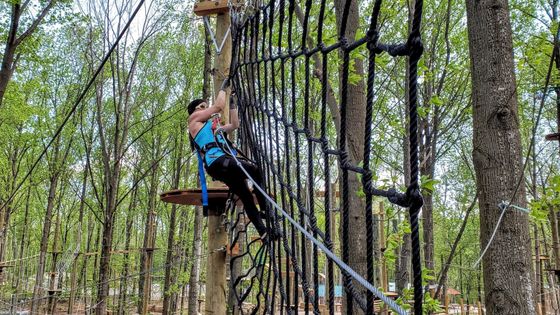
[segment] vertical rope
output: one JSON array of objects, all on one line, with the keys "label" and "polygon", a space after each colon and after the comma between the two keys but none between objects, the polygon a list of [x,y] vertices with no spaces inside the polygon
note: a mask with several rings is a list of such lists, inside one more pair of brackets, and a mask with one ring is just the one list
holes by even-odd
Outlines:
[{"label": "vertical rope", "polygon": [[411,203],[409,210],[411,229],[412,255],[413,282],[414,290],[414,308],[415,314],[422,314],[422,304],[423,296],[420,245],[419,226],[418,217],[423,201],[420,191],[419,184],[419,168],[418,145],[418,117],[417,108],[418,104],[417,77],[417,65],[423,51],[420,30],[423,0],[416,0],[412,28],[408,42],[409,54],[409,116],[410,124],[409,128],[410,156],[410,163],[411,183],[407,190],[407,195]]}]

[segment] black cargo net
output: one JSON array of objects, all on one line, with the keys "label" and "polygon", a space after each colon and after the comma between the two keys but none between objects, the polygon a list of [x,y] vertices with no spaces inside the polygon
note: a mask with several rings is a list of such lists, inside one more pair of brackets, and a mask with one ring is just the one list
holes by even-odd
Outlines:
[{"label": "black cargo net", "polygon": [[[392,300],[387,298],[374,286],[374,245],[373,196],[384,196],[392,203],[409,209],[411,229],[414,300],[414,314],[422,314],[422,293],[418,214],[422,205],[419,183],[417,92],[417,63],[423,51],[420,34],[422,0],[416,0],[408,39],[401,44],[380,44],[377,22],[382,0],[375,0],[365,35],[357,40],[345,37],[351,0],[346,1],[337,29],[337,39],[324,38],[326,19],[335,20],[325,1],[305,1],[302,10],[295,1],[272,0],[263,6],[251,8],[252,12],[231,10],[233,47],[230,79],[234,93],[233,99],[239,106],[242,127],[240,137],[242,145],[263,171],[266,187],[254,186],[270,195],[270,208],[260,210],[266,212],[268,228],[283,233],[278,240],[265,242],[250,238],[243,214],[232,211],[230,247],[239,246],[239,251],[231,260],[231,292],[235,297],[237,305],[233,306],[247,313],[258,314],[280,313],[297,314],[298,309],[307,312],[335,314],[336,277],[341,274],[347,314],[352,314],[356,307],[368,314],[375,313],[375,300],[379,299],[399,314],[407,313]],[[410,181],[405,192],[379,189],[374,186],[371,164],[375,83],[376,55],[384,52],[397,56],[408,56],[409,77],[408,88],[408,117]],[[364,223],[367,232],[366,253],[367,274],[359,275],[349,263],[350,205],[351,198],[365,198]],[[358,49],[366,54],[366,115],[358,122],[348,120],[349,92],[353,59]],[[349,156],[348,129],[365,127],[362,163],[355,164]],[[334,252],[333,242],[335,238],[332,220],[336,195],[333,183],[336,179],[340,188],[341,256]],[[361,178],[362,197],[349,190],[349,174]],[[321,89],[321,100],[310,100],[311,87]],[[320,297],[326,301],[320,306]]]}]

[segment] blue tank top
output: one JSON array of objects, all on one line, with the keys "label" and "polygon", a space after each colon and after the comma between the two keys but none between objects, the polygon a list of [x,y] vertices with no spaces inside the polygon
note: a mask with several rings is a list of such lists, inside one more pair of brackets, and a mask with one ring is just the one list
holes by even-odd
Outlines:
[{"label": "blue tank top", "polygon": [[[204,125],[198,132],[194,138],[194,142],[196,143],[199,148],[203,148],[209,144],[216,143],[216,141],[221,144],[225,145],[226,141],[222,136],[218,134],[215,137],[212,128],[212,119],[209,119]],[[217,159],[222,156],[226,154],[219,146],[214,146],[207,150],[204,154],[204,158],[206,166],[208,167]],[[237,153],[232,148],[234,154]]]}]

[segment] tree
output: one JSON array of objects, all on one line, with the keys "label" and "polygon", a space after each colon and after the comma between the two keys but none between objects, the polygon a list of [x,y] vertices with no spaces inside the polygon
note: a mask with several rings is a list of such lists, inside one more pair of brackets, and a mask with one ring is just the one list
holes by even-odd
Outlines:
[{"label": "tree", "polygon": [[56,0],[49,0],[41,10],[39,14],[31,23],[25,31],[18,35],[22,14],[28,7],[30,2],[30,0],[25,1],[22,6],[21,0],[12,1],[11,9],[10,23],[0,70],[0,108],[1,108],[7,86],[13,74],[21,54],[16,54],[17,50],[34,32],[56,2]]},{"label": "tree", "polygon": [[[343,245],[343,250],[348,252],[348,263],[354,270],[363,275],[367,275],[367,258],[365,249],[366,247],[366,238],[365,211],[365,200],[359,197],[355,194],[350,194],[348,207],[349,225],[353,228],[345,232],[342,227],[341,229],[342,233],[348,233],[348,243]],[[366,90],[363,78],[352,83],[348,82],[348,87],[346,104],[347,108],[347,121],[357,123],[357,126],[348,129],[345,141],[347,144],[347,149],[349,153],[350,163],[356,165],[363,160],[364,150],[364,139],[365,129],[362,127],[365,115],[366,103],[365,92]],[[343,36],[351,40],[355,39],[359,24],[359,7],[357,1],[352,1],[348,9],[348,18],[345,30]],[[339,33],[343,32],[341,28],[342,18],[346,1],[340,0],[335,0],[337,26]],[[355,172],[348,172],[348,190],[351,192],[359,191],[361,184]],[[364,78],[364,73],[363,59],[353,56],[352,61],[354,65],[352,74]],[[361,314],[359,307],[346,309],[354,314]],[[360,286],[360,292],[365,295],[366,289]],[[344,308],[348,307],[348,298]],[[341,64],[340,72],[342,75],[343,71]],[[339,142],[341,136],[339,131]],[[342,219],[341,226],[344,224]],[[373,235],[377,235],[375,231]]]},{"label": "tree", "polygon": [[480,246],[485,247],[488,242],[492,242],[483,260],[484,283],[486,307],[489,314],[535,314],[530,236],[527,214],[517,211],[506,211],[493,240],[491,236],[502,211],[498,206],[504,200],[520,207],[526,207],[527,203],[523,182],[524,176],[521,163],[522,151],[520,138],[516,89],[515,69],[513,55],[512,33],[507,0],[486,1],[466,0],[467,19],[472,76],[473,114],[473,159],[476,176],[480,213]]}]

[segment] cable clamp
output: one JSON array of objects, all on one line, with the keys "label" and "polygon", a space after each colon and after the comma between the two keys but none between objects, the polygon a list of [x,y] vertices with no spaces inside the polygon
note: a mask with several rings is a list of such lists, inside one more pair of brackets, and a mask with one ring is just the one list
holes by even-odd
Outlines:
[{"label": "cable clamp", "polygon": [[530,213],[530,210],[526,208],[521,207],[502,200],[498,205],[498,206],[502,211],[505,209],[510,208],[510,207],[528,214]]}]

